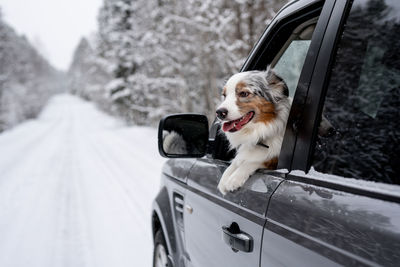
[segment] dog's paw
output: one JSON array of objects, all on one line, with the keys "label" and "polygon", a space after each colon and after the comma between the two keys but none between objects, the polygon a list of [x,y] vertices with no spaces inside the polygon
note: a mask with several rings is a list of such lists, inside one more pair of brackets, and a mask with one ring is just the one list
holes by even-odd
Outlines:
[{"label": "dog's paw", "polygon": [[229,179],[230,179],[229,175],[232,173],[233,165],[230,165],[225,171],[222,176],[219,182],[218,186],[218,190],[224,195],[228,192],[226,185]]},{"label": "dog's paw", "polygon": [[243,186],[247,179],[246,177],[236,175],[232,175],[224,185],[225,190],[230,191],[232,191],[231,192],[236,190]]},{"label": "dog's paw", "polygon": [[218,185],[218,189],[224,196],[227,192],[231,191],[231,192],[236,190],[240,188],[246,181],[248,179],[242,176],[234,175],[230,176],[232,177],[228,177],[225,179],[221,179]]},{"label": "dog's paw", "polygon": [[221,180],[218,185],[218,189],[224,196],[228,191],[224,182]]},{"label": "dog's paw", "polygon": [[220,182],[219,180],[218,189],[224,196],[228,191],[227,186],[227,181],[228,183],[229,178],[226,174],[225,172],[223,176],[222,175]]}]

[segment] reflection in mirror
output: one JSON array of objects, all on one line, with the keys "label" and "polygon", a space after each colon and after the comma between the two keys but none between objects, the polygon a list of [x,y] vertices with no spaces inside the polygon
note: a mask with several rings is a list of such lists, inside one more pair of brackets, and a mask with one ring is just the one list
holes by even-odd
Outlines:
[{"label": "reflection in mirror", "polygon": [[164,130],[163,133],[163,148],[166,153],[171,154],[186,154],[187,152],[186,143],[181,135],[174,131],[168,131]]},{"label": "reflection in mirror", "polygon": [[159,135],[159,147],[161,155],[167,157],[202,157],[206,152],[208,137],[208,121],[205,115],[191,114],[179,114],[175,115],[172,115],[165,118],[160,122]]}]

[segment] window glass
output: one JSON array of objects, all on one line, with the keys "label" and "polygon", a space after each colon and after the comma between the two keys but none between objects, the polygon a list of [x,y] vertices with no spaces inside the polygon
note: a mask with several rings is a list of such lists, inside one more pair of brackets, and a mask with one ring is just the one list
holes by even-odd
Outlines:
[{"label": "window glass", "polygon": [[274,68],[277,74],[283,78],[287,85],[289,89],[289,96],[293,98],[297,85],[308,49],[311,42],[310,40],[293,40],[282,56],[279,60]]},{"label": "window glass", "polygon": [[329,83],[319,133],[324,136],[319,136],[315,150],[313,168],[320,172],[361,179],[399,184],[400,150],[400,115],[399,110],[400,94],[400,2],[396,0],[356,0],[353,4],[345,26],[342,38],[339,44],[336,60]]},{"label": "window glass", "polygon": [[289,38],[281,50],[275,58],[272,63],[273,68],[279,76],[283,78],[287,85],[289,90],[289,96],[293,98],[297,85],[301,72],[311,41],[312,35],[314,31],[317,18],[315,18],[300,25],[294,30]]}]

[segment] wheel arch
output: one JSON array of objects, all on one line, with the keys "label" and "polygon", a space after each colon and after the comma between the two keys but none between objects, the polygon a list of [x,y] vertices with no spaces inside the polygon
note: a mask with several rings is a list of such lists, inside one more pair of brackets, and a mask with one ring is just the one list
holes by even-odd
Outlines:
[{"label": "wheel arch", "polygon": [[174,259],[176,253],[177,247],[175,235],[174,221],[172,217],[173,215],[170,204],[168,192],[164,186],[161,190],[155,199],[153,203],[151,219],[152,230],[153,240],[154,242],[155,235],[157,231],[161,229],[165,239],[168,251]]}]

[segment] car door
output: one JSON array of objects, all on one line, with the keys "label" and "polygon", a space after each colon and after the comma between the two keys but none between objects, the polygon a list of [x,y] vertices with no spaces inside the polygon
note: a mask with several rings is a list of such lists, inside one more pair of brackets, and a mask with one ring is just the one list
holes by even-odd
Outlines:
[{"label": "car door", "polygon": [[[252,176],[242,189],[234,193],[229,193],[224,197],[218,192],[217,185],[220,177],[227,166],[226,162],[217,162],[213,159],[200,159],[192,169],[188,179],[188,188],[185,195],[185,205],[186,209],[184,215],[185,243],[187,255],[187,266],[259,266],[259,253],[261,249],[261,240],[266,211],[269,197],[283,179],[275,173],[259,172]],[[243,243],[243,249],[234,249],[232,242]]]},{"label": "car door", "polygon": [[[260,170],[251,177],[242,188],[234,192],[229,192],[224,196],[218,191],[217,186],[222,174],[229,165],[229,161],[231,154],[218,130],[220,125],[214,123],[210,135],[212,147],[211,152],[207,157],[199,159],[191,169],[187,181],[187,187],[184,198],[185,207],[184,216],[184,230],[186,258],[186,266],[259,266],[262,247],[262,236],[267,208],[272,194],[283,180],[286,174],[285,168],[288,168],[291,160],[288,156],[291,152],[288,145],[286,149],[285,158],[279,160],[280,170]],[[311,41],[323,5],[323,1],[304,1],[287,6],[276,17],[253,50],[242,70],[265,69],[268,64],[272,65],[281,76],[288,81],[290,92],[293,96],[306,55],[312,59],[313,53],[309,56],[308,49],[314,42],[318,42],[318,38]],[[295,59],[290,64],[289,58]]]},{"label": "car door", "polygon": [[395,1],[354,0],[350,1],[336,1],[320,49],[309,85],[297,92],[294,101],[303,103],[302,111],[295,120],[294,139],[295,145],[290,173],[274,193],[270,201],[263,237],[261,266],[398,266],[400,259],[400,230],[399,133],[400,71],[399,49],[400,45],[400,11]]}]

